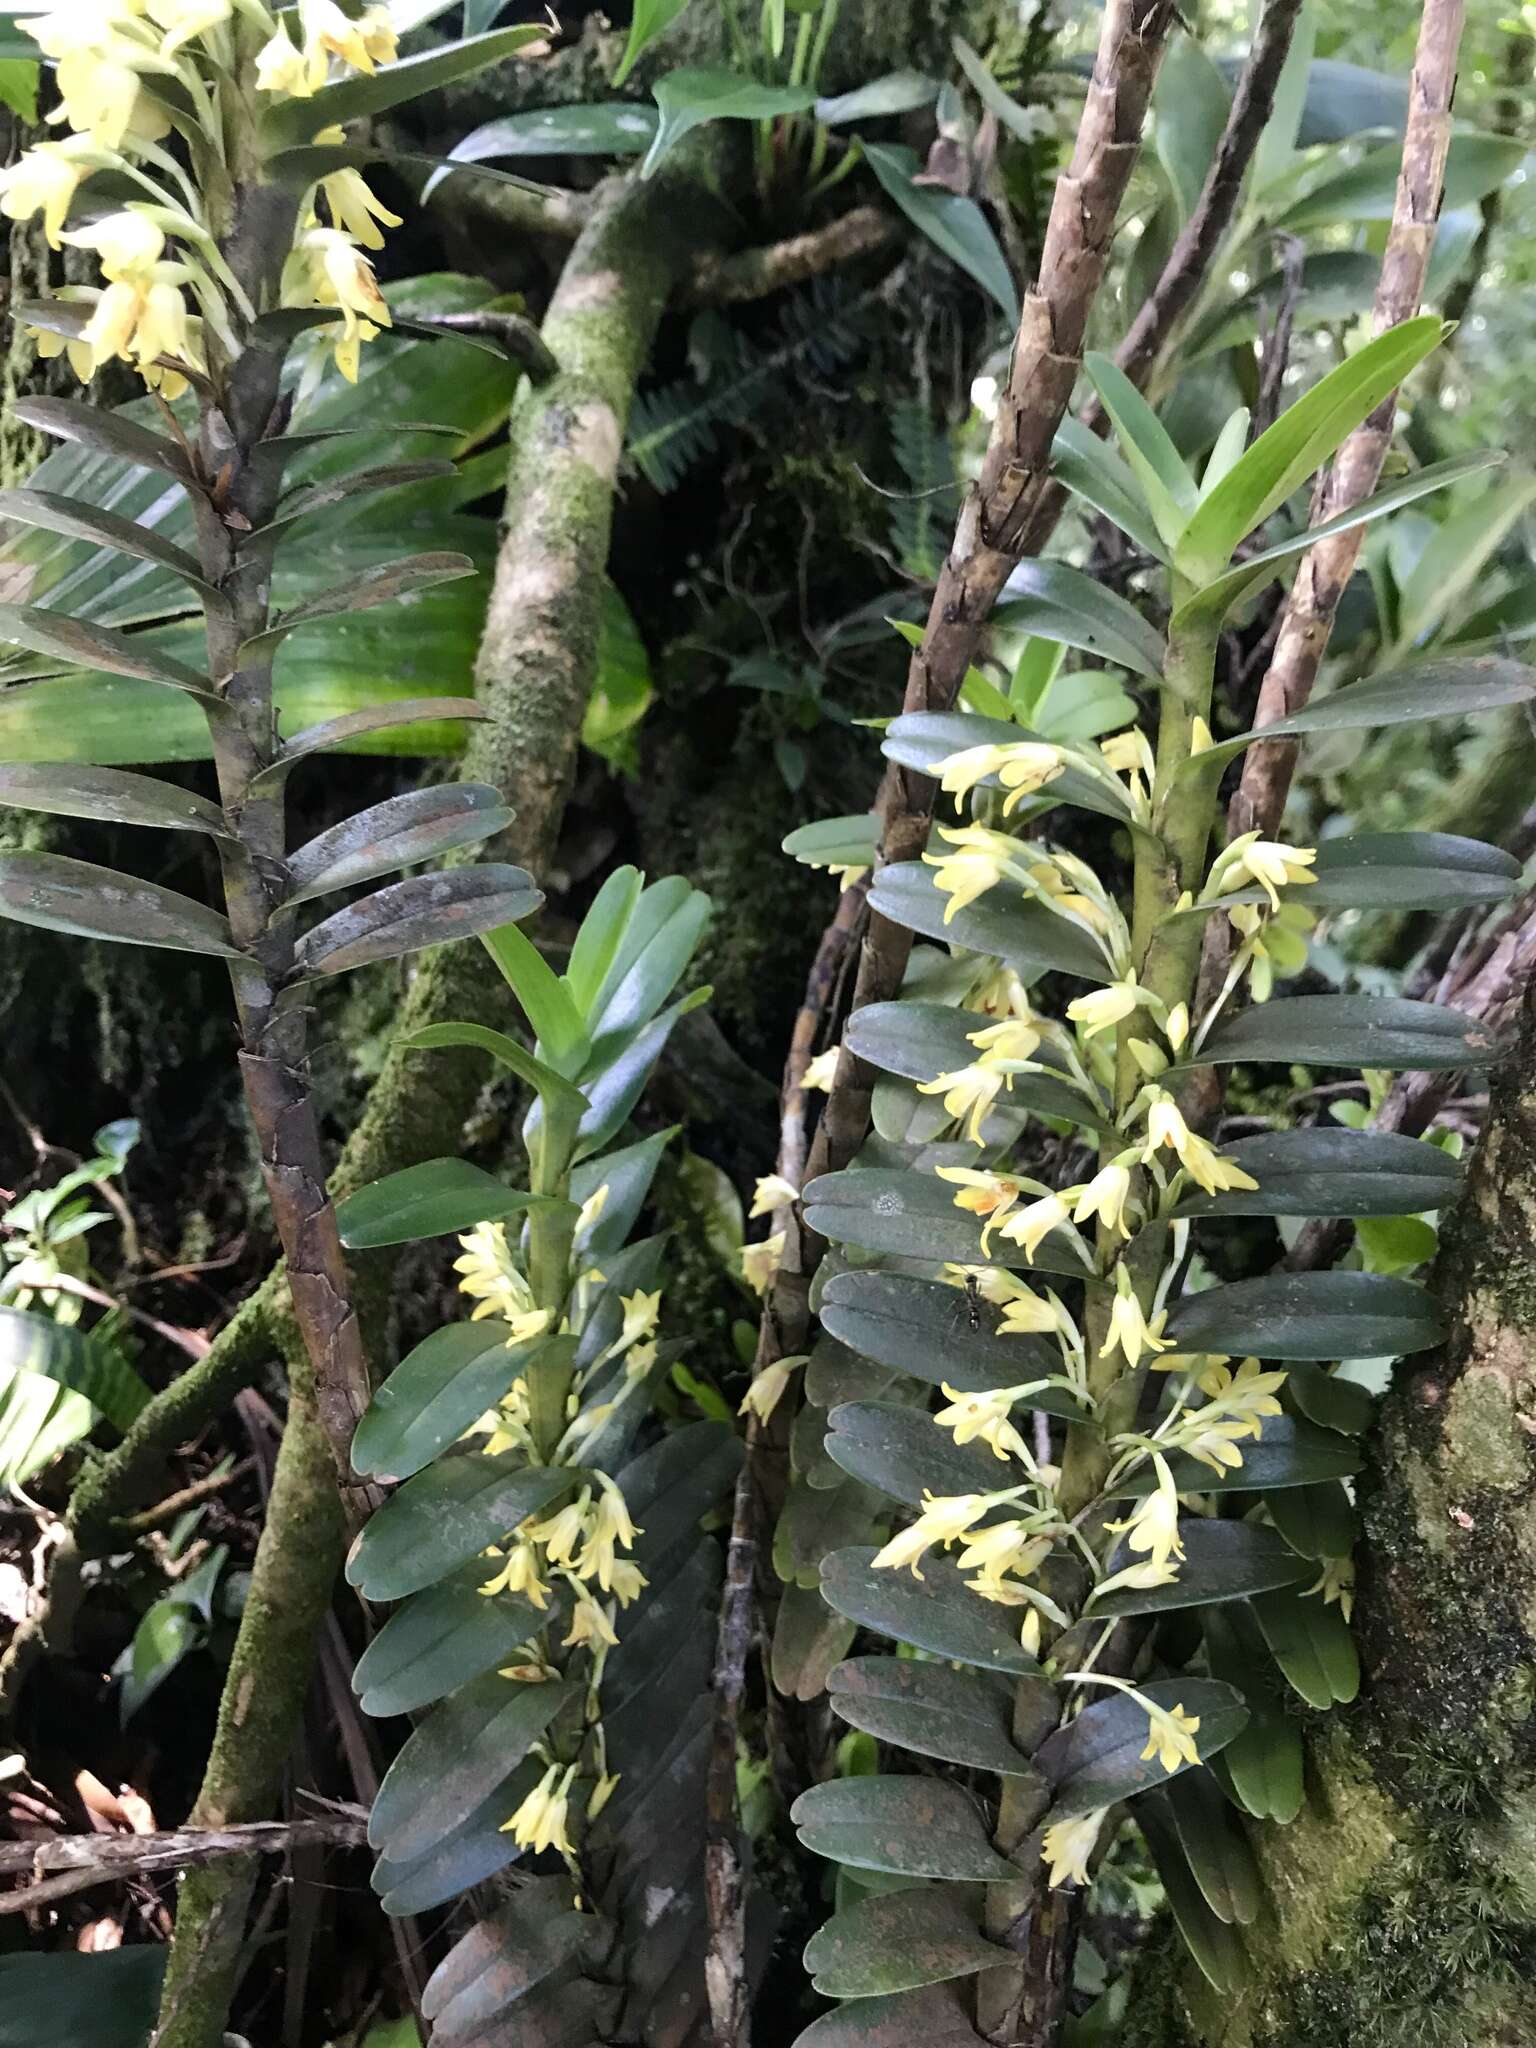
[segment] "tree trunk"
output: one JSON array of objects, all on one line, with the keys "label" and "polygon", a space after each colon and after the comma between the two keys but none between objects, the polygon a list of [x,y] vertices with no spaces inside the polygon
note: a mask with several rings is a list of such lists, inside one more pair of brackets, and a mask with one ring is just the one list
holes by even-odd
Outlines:
[{"label": "tree trunk", "polygon": [[1490,1114],[1460,1206],[1446,1226],[1437,1275],[1451,1331],[1441,1350],[1401,1371],[1384,1407],[1371,1466],[1359,1489],[1365,1531],[1357,1628],[1366,1679],[1357,1705],[1318,1722],[1309,1757],[1307,1805],[1294,1825],[1251,1830],[1267,1889],[1266,1911],[1245,1934],[1254,1980],[1237,2001],[1222,2001],[1169,1946],[1155,1953],[1134,1998],[1126,2048],[1424,2048],[1512,2048],[1536,2038],[1536,1039],[1536,1002],[1528,992],[1519,1046],[1495,1079]]}]

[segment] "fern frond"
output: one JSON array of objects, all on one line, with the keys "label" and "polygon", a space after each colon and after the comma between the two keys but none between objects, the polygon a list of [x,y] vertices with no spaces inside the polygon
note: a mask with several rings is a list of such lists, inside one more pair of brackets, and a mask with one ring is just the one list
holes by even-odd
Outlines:
[{"label": "fern frond", "polygon": [[772,398],[783,394],[806,376],[829,376],[844,366],[864,343],[868,293],[854,295],[836,280],[817,279],[810,288],[787,299],[778,314],[775,334],[764,342],[728,328],[733,348],[725,342],[719,325],[712,327],[708,354],[715,371],[704,384],[684,379],[638,397],[632,409],[627,459],[661,492],[673,490],[692,465],[714,451],[720,426],[741,423]]}]

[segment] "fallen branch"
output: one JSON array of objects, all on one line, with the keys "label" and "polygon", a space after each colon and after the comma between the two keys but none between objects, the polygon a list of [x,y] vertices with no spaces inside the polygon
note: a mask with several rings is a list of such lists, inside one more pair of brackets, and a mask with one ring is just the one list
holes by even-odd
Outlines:
[{"label": "fallen branch", "polygon": [[896,243],[903,233],[901,223],[877,206],[864,205],[845,212],[826,225],[768,246],[727,255],[705,256],[694,268],[683,295],[689,303],[720,304],[753,301],[785,289]]},{"label": "fallen branch", "polygon": [[21,1889],[0,1893],[0,1914],[30,1913],[61,1898],[105,1884],[120,1883],[142,1875],[187,1869],[225,1858],[286,1853],[293,1848],[314,1845],[353,1847],[366,1843],[367,1814],[359,1807],[327,1817],[289,1822],[257,1822],[221,1829],[190,1828],[146,1835],[73,1835],[0,1845],[0,1876],[32,1876],[39,1881]]}]

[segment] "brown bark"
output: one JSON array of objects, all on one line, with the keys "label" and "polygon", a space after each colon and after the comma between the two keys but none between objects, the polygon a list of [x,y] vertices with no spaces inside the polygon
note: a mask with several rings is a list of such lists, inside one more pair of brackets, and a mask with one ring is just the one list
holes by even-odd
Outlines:
[{"label": "brown bark", "polygon": [[[1373,332],[1381,334],[1418,312],[1439,217],[1450,131],[1465,0],[1425,0],[1411,82],[1405,140],[1392,220],[1373,306]],[[1281,622],[1273,657],[1262,684],[1254,724],[1257,729],[1299,711],[1311,696],[1341,599],[1358,560],[1365,530],[1359,527],[1318,543],[1303,556]],[[1393,431],[1397,398],[1394,392],[1351,434],[1313,496],[1314,523],[1336,517],[1372,494],[1379,480]],[[1228,837],[1251,831],[1273,836],[1283,813],[1297,757],[1295,741],[1270,741],[1251,746],[1228,811]],[[1225,918],[1212,918],[1207,925],[1196,1013],[1203,1012],[1222,985],[1235,939]],[[1221,1083],[1208,1068],[1196,1075],[1185,1112],[1207,1123],[1219,1106]]]},{"label": "brown bark", "polygon": [[[1115,354],[1116,364],[1139,389],[1144,388],[1168,349],[1200,289],[1232,221],[1257,144],[1272,111],[1276,88],[1294,33],[1301,0],[1268,0],[1258,23],[1218,146],[1193,212],[1178,237],[1150,296],[1143,303]],[[1067,493],[1054,482],[1043,492],[1029,522],[1023,553],[1040,554],[1065,508]],[[1106,434],[1110,422],[1096,396],[1078,414],[1082,424],[1095,434]]]}]

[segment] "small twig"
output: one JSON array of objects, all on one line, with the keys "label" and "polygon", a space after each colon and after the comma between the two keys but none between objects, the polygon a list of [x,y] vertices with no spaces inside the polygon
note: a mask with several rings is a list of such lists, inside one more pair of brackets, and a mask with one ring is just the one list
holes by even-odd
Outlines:
[{"label": "small twig", "polygon": [[1279,231],[1273,237],[1278,252],[1282,275],[1282,289],[1271,332],[1261,346],[1260,387],[1250,426],[1250,440],[1262,435],[1278,416],[1284,380],[1289,364],[1295,314],[1302,294],[1305,245],[1300,237]]},{"label": "small twig", "polygon": [[330,1817],[290,1822],[260,1822],[216,1830],[192,1828],[149,1835],[80,1835],[0,1845],[0,1876],[60,1872],[19,1890],[0,1893],[0,1914],[28,1913],[61,1898],[105,1884],[122,1882],[143,1873],[178,1871],[228,1857],[283,1853],[308,1843],[353,1847],[366,1842],[367,1813],[360,1807],[338,1811]]},{"label": "small twig", "polygon": [[125,1535],[137,1535],[149,1532],[172,1520],[189,1508],[218,1494],[248,1475],[255,1467],[255,1458],[247,1457],[225,1472],[210,1474],[169,1496],[151,1508],[123,1520],[120,1526]]},{"label": "small twig", "polygon": [[558,372],[560,366],[543,340],[536,325],[522,316],[509,311],[472,311],[425,316],[417,324],[450,333],[480,336],[495,342],[509,358],[521,366],[534,384],[548,383]]},{"label": "small twig", "polygon": [[894,217],[872,204],[848,210],[823,227],[763,247],[726,255],[706,255],[695,267],[683,293],[686,302],[697,304],[741,303],[762,298],[897,243],[903,234],[902,226]]},{"label": "small twig", "polygon": [[206,1357],[211,1347],[211,1340],[202,1333],[168,1323],[68,1274],[58,1273],[49,1277],[46,1286],[121,1313],[148,1328],[196,1361]]}]

